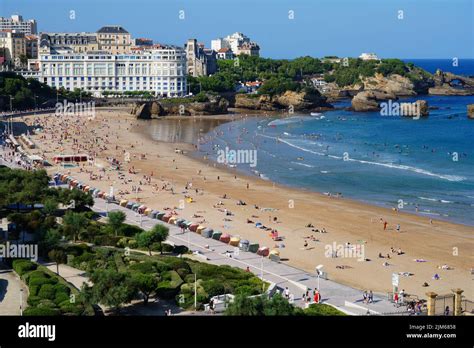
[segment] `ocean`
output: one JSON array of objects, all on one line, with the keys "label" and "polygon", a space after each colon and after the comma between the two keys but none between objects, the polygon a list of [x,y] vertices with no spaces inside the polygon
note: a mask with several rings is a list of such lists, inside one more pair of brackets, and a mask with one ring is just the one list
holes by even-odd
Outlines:
[{"label": "ocean", "polygon": [[402,59],[406,62],[411,62],[417,66],[422,68],[431,73],[435,73],[437,69],[441,69],[444,72],[448,71],[459,75],[474,76],[474,59],[453,58],[451,59]]},{"label": "ocean", "polygon": [[[474,138],[474,121],[467,119],[466,105],[474,103],[474,96],[460,97],[422,96],[435,110],[430,110],[429,117],[417,120],[398,116],[381,116],[378,112],[358,113],[341,110],[325,112],[323,118],[295,113],[291,118],[255,117],[220,125],[200,140],[199,155],[208,155],[211,159],[218,160],[219,150],[255,150],[256,163],[235,163],[234,169],[282,184],[328,194],[340,194],[344,197],[388,208],[393,208],[435,219],[440,219],[474,226],[474,148],[472,142]],[[349,101],[342,101],[338,106],[349,105]],[[408,103],[416,99],[405,99]]]}]

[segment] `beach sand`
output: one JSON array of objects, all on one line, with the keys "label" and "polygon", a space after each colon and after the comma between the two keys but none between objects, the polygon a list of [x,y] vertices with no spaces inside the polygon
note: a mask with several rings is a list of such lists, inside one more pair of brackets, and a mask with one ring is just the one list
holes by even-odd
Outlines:
[{"label": "beach sand", "polygon": [[[96,118],[91,120],[84,116],[64,116],[44,115],[36,117],[36,124],[46,125],[45,131],[31,136],[38,147],[28,152],[44,156],[53,164],[52,157],[57,154],[88,153],[95,157],[95,165],[85,164],[82,169],[49,167],[48,172],[69,172],[79,180],[109,192],[109,187],[113,185],[116,198],[136,200],[136,195],[146,206],[159,210],[168,207],[174,209],[181,217],[195,221],[204,221],[204,225],[247,239],[272,248],[279,246],[280,255],[284,262],[313,273],[316,266],[322,264],[330,279],[364,290],[371,290],[382,293],[392,291],[391,274],[398,272],[410,272],[412,276],[400,276],[400,289],[423,298],[428,290],[447,295],[454,288],[462,288],[466,297],[473,299],[473,277],[470,270],[474,265],[474,227],[434,220],[409,214],[345,199],[291,188],[241,174],[202,159],[193,158],[187,155],[195,149],[190,144],[158,142],[142,131],[144,121],[137,121],[124,109],[96,109]],[[360,257],[327,257],[327,246],[340,245],[362,243],[367,261],[359,261]],[[124,179],[119,179],[117,171],[111,169],[106,157],[124,161],[128,151],[131,160],[123,166]],[[247,218],[277,230],[283,241],[274,242],[268,232],[247,223]],[[305,226],[310,223],[317,229],[325,229],[328,233],[318,233]],[[390,247],[403,250],[403,256],[391,252]],[[451,270],[438,269],[439,265],[450,265]],[[204,116],[208,119],[226,119],[230,116],[212,117]],[[30,126],[35,117],[23,118]],[[141,191],[137,194],[131,189],[139,185]],[[195,202],[187,203],[184,195],[191,197]],[[390,259],[378,257],[379,253],[390,255]],[[440,280],[431,279],[435,273],[439,274]],[[246,205],[236,205],[239,200],[245,201]],[[224,209],[231,211],[233,215],[226,215]],[[186,154],[176,153],[176,149],[183,150]],[[187,183],[192,183],[192,188],[185,189]],[[396,229],[397,223],[401,226],[400,233]],[[137,174],[128,173],[132,167]],[[386,231],[382,221],[388,222]],[[306,238],[312,235],[317,241]],[[93,180],[95,174],[102,177]],[[429,287],[421,286],[426,281]],[[427,261],[417,263],[415,259]],[[158,121],[151,121],[155,127]],[[223,205],[215,206],[221,200]],[[221,198],[226,193],[227,199]]]}]

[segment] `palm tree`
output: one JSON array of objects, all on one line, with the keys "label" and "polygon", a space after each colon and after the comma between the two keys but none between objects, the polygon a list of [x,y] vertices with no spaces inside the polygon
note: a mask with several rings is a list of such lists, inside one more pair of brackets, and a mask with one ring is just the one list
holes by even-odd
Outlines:
[{"label": "palm tree", "polygon": [[108,224],[112,229],[115,233],[115,236],[117,236],[119,228],[120,228],[126,219],[126,215],[123,211],[115,210],[117,211],[112,211],[108,213]]}]

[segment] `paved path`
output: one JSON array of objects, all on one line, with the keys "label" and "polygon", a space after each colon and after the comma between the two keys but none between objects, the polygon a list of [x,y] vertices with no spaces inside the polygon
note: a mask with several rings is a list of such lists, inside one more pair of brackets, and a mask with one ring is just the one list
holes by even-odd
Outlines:
[{"label": "paved path", "polygon": [[15,315],[20,315],[20,304],[21,300],[20,289],[23,289],[22,301],[23,303],[23,308],[25,308],[26,304],[27,295],[28,293],[25,285],[21,281],[15,273],[10,269],[0,267],[0,316]]},{"label": "paved path", "polygon": [[[59,264],[59,276],[63,278],[70,283],[79,290],[80,290],[83,284],[85,283],[89,285],[93,285],[92,284],[87,276],[85,276],[85,272],[81,270],[74,268],[64,264]],[[46,267],[56,274],[57,268],[55,263],[40,263]]]},{"label": "paved path", "polygon": [[[230,257],[225,256],[226,251],[233,251],[233,247],[213,239],[204,238],[199,234],[187,231],[183,233],[178,226],[168,224],[145,216],[141,216],[130,210],[115,204],[106,204],[104,200],[96,198],[93,209],[105,216],[107,210],[122,210],[127,216],[127,223],[138,225],[147,230],[158,223],[166,225],[171,230],[168,240],[176,244],[189,246],[192,251],[198,251],[203,257],[203,261],[219,265],[228,265],[245,269],[249,267],[250,271],[259,276],[263,275],[264,280],[274,283],[281,289],[288,287],[294,297],[296,305],[303,307],[304,303],[301,297],[307,288],[314,289],[318,287],[318,280],[315,275],[282,263],[278,263],[249,252],[239,251],[238,255]],[[360,315],[366,315],[368,309],[373,314],[404,312],[403,308],[396,308],[385,297],[378,295],[374,295],[374,302],[367,307],[362,301],[362,291],[325,279],[319,279],[323,302],[335,306],[349,314]]]}]

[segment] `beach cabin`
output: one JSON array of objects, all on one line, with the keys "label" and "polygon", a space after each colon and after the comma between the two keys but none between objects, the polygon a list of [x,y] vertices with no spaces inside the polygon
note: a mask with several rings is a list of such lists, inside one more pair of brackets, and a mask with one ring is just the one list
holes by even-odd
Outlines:
[{"label": "beach cabin", "polygon": [[171,216],[168,221],[169,224],[176,224],[177,217],[173,216]]},{"label": "beach cabin", "polygon": [[156,217],[159,212],[160,211],[154,210],[153,210],[151,214],[150,213],[150,217],[153,219],[156,219]]},{"label": "beach cabin", "polygon": [[122,199],[119,204],[120,206],[125,207],[127,206],[128,200]]},{"label": "beach cabin", "polygon": [[182,226],[182,224],[185,220],[182,218],[177,218],[175,222],[176,225],[180,227]]},{"label": "beach cabin", "polygon": [[138,210],[141,205],[142,204],[136,203],[132,206],[132,211],[138,211]]},{"label": "beach cabin", "polygon": [[152,209],[151,208],[146,208],[148,209],[145,209],[144,213],[146,214],[144,215],[150,216],[151,212],[152,214]]},{"label": "beach cabin", "polygon": [[258,247],[257,254],[261,256],[266,257],[269,255],[270,251],[268,247],[265,247],[263,246],[259,248]]},{"label": "beach cabin", "polygon": [[197,233],[199,234],[203,233],[201,232],[207,227],[200,225],[196,230]]},{"label": "beach cabin", "polygon": [[167,222],[169,221],[172,216],[173,215],[169,215],[168,214],[164,215],[161,219],[162,221]]},{"label": "beach cabin", "polygon": [[128,201],[126,204],[126,208],[131,209],[132,209],[132,208],[135,204],[136,203],[132,201]]},{"label": "beach cabin", "polygon": [[214,231],[212,234],[212,239],[219,240],[220,240],[220,238],[222,234],[220,231]]},{"label": "beach cabin", "polygon": [[199,226],[199,224],[197,223],[193,223],[189,226],[189,230],[193,232],[197,232],[196,231]]},{"label": "beach cabin", "polygon": [[236,247],[238,247],[240,242],[240,238],[235,236],[231,238],[230,237],[229,245]]},{"label": "beach cabin", "polygon": [[259,248],[259,244],[257,243],[250,243],[248,248],[248,252],[249,251],[253,253],[257,253],[257,252]]},{"label": "beach cabin", "polygon": [[160,212],[156,215],[156,219],[162,220],[163,216],[167,215],[166,214],[165,212]]},{"label": "beach cabin", "polygon": [[280,262],[280,252],[278,250],[274,249],[270,251],[269,256],[270,260],[277,262]]},{"label": "beach cabin", "polygon": [[227,244],[230,242],[231,238],[232,237],[228,234],[222,234],[219,239],[219,241],[220,241]]},{"label": "beach cabin", "polygon": [[201,233],[202,236],[206,238],[211,238],[213,233],[213,229],[209,228],[205,228]]},{"label": "beach cabin", "polygon": [[250,242],[248,240],[244,239],[242,239],[241,241],[240,239],[239,246],[240,250],[245,251],[249,251],[249,246]]},{"label": "beach cabin", "polygon": [[138,211],[139,214],[144,214],[146,209],[148,208],[144,205],[140,205],[137,211]]}]

